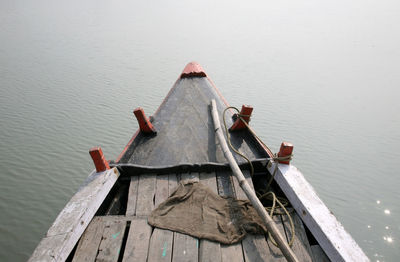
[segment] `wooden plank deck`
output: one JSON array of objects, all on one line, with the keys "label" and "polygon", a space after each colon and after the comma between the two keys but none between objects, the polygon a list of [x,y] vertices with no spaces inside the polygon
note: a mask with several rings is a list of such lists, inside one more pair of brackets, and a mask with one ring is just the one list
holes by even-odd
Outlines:
[{"label": "wooden plank deck", "polygon": [[[239,186],[235,178],[231,176],[230,172],[165,174],[163,175],[149,174],[132,177],[129,186],[126,216],[105,216],[95,217],[86,230],[77,247],[73,261],[122,261],[175,261],[217,261],[236,262],[247,261],[286,261],[279,249],[265,236],[248,235],[241,242],[231,245],[223,245],[219,243],[203,239],[199,239],[180,233],[162,229],[154,228],[147,224],[147,217],[153,209],[166,199],[173,193],[179,182],[198,181],[206,185],[215,192],[223,196],[237,197],[239,199],[246,199],[245,195]],[[300,261],[311,261],[311,256],[319,256],[321,252],[315,251],[313,255],[305,234],[304,228],[299,218],[295,216],[296,232],[296,240],[293,248]],[[274,219],[284,234],[288,231],[286,218],[275,215]],[[249,172],[243,172],[247,180],[252,186],[252,182]]]}]

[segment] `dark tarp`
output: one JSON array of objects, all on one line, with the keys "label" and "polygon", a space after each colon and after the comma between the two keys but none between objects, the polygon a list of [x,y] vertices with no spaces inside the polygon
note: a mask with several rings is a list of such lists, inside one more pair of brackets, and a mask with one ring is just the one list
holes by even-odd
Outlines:
[{"label": "dark tarp", "polygon": [[148,219],[149,224],[156,227],[184,233],[202,239],[207,239],[225,244],[232,244],[238,242],[245,237],[246,233],[257,234],[265,234],[267,231],[259,216],[248,200],[239,200],[229,197],[222,197],[212,192],[209,188],[202,184],[197,182],[191,182],[186,184],[180,183],[178,187],[167,200],[162,203],[153,211]]}]

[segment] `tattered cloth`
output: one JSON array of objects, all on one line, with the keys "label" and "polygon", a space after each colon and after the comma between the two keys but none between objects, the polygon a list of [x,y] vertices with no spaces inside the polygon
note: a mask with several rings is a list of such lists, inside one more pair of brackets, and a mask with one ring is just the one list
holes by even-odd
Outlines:
[{"label": "tattered cloth", "polygon": [[148,219],[148,223],[153,226],[183,233],[202,239],[207,239],[225,244],[232,244],[238,242],[245,237],[246,233],[255,234],[265,234],[267,231],[259,216],[248,200],[239,200],[229,197],[222,197],[212,192],[209,188],[202,184],[197,182],[191,182],[186,184],[180,183],[178,187],[167,200],[160,204],[151,214]]}]

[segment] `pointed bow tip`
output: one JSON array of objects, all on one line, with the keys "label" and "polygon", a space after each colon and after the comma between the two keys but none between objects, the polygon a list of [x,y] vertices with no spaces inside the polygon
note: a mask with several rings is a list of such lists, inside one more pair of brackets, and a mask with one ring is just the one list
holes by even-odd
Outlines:
[{"label": "pointed bow tip", "polygon": [[182,73],[180,77],[181,78],[202,77],[206,77],[207,76],[204,70],[201,66],[201,65],[196,62],[191,62],[187,64]]}]

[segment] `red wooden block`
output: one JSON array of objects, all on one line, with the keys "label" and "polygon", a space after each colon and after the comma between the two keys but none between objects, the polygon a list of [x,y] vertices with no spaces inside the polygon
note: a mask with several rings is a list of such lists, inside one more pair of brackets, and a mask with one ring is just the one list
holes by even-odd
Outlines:
[{"label": "red wooden block", "polygon": [[89,153],[91,156],[96,168],[96,172],[102,172],[106,170],[110,169],[109,165],[104,156],[101,148],[99,147],[94,147],[90,149]]},{"label": "red wooden block", "polygon": [[[288,142],[282,142],[279,153],[278,152],[278,157],[283,157],[291,155],[293,151],[293,144]],[[279,163],[285,164],[289,164],[290,162],[290,160],[286,160],[288,161],[279,161]]]},{"label": "red wooden block", "polygon": [[200,77],[205,77],[207,76],[203,68],[196,62],[189,62],[191,63],[187,64],[182,73],[180,77],[181,78]]},{"label": "red wooden block", "polygon": [[[249,123],[250,119],[253,109],[253,107],[249,105],[242,105],[242,108],[240,114],[243,119],[247,123]],[[240,130],[246,128],[246,126],[240,118],[238,117],[232,126],[231,125],[230,131]]]},{"label": "red wooden block", "polygon": [[139,107],[132,111],[137,119],[139,126],[141,132],[150,134],[151,133],[156,133],[156,131],[154,127],[145,114],[143,108]]}]

